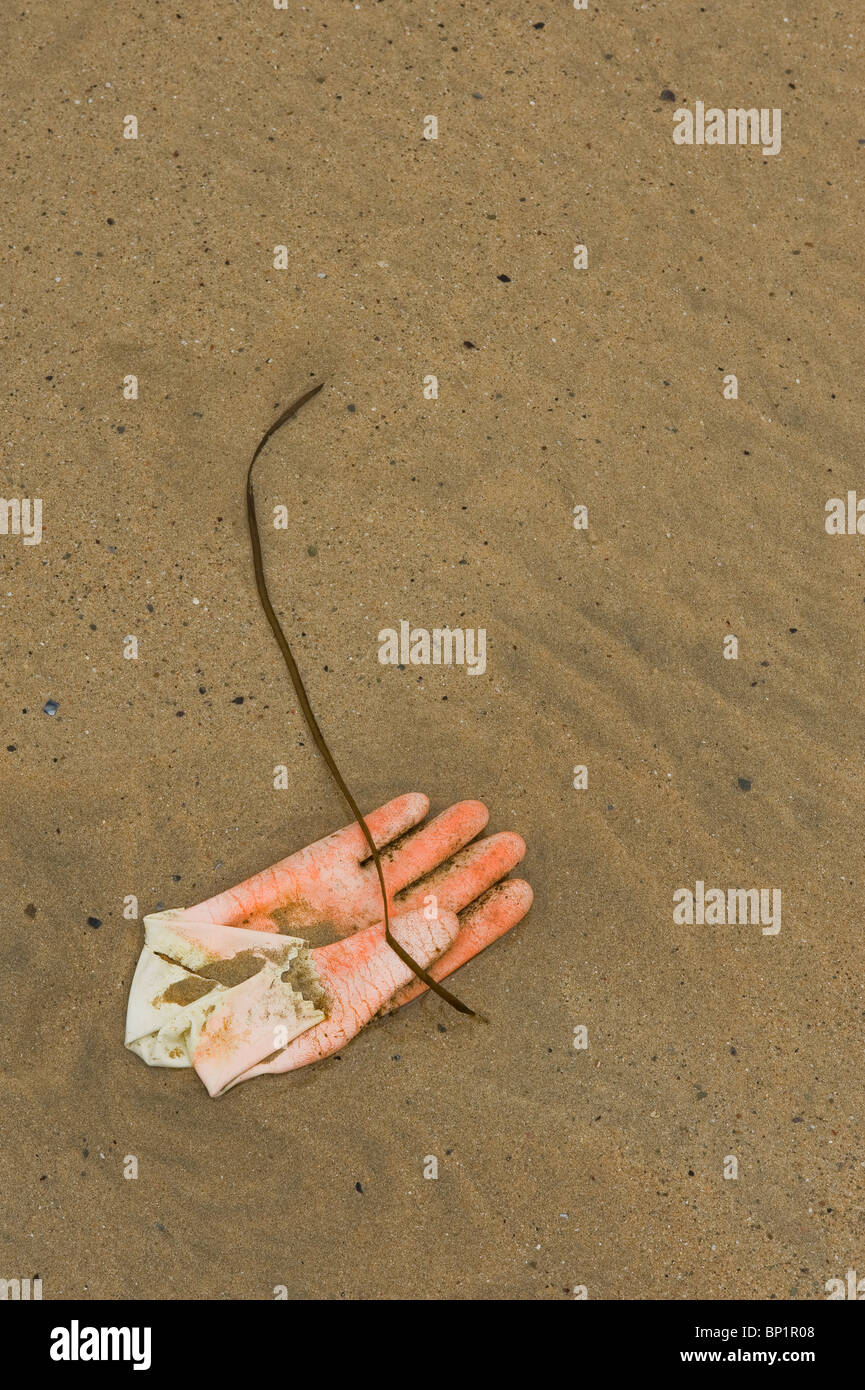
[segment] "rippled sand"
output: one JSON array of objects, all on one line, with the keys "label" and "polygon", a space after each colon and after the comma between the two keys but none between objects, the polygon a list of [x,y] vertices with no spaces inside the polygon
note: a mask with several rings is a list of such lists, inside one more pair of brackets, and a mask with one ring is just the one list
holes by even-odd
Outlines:
[{"label": "rippled sand", "polygon": [[[436,5],[194,6],[110,14],[79,1],[6,19],[8,160],[4,495],[43,498],[43,543],[2,536],[3,842],[0,850],[6,1231],[0,1276],[41,1275],[45,1297],[290,1297],[564,1298],[581,1284],[592,1298],[822,1297],[825,1281],[862,1262],[863,539],[824,533],[825,500],[865,486],[862,464],[862,122],[853,18],[772,13],[752,0],[703,13],[681,0],[647,9]],[[292,1078],[256,1081],[213,1103],[191,1073],[150,1071],[122,1047],[124,1009],[142,926],[122,916],[127,894],[146,911],[205,898],[345,822],[255,600],[243,509],[245,463],[277,407],[321,375],[328,387],[259,461],[259,506],[288,505],[289,528],[265,536],[270,583],[333,750],[365,808],[408,789],[428,792],[435,810],[468,796],[488,802],[492,828],[522,832],[536,905],[522,926],[454,978],[460,995],[492,1017],[483,1028],[429,998],[368,1029],[338,1058]],[[783,108],[783,151],[675,147],[669,88],[679,102]],[[377,632],[401,622],[486,629],[487,673],[379,665]],[[782,889],[783,930],[673,925],[673,891],[696,883]],[[275,765],[288,766],[291,790],[272,789]],[[576,504],[589,507],[589,533],[572,528]],[[572,269],[574,244],[588,246],[589,270]],[[289,247],[289,270],[271,268],[276,244]],[[725,635],[738,636],[739,661],[722,659]],[[440,121],[436,143],[420,137],[428,113]],[[139,117],[137,143],[120,134],[128,113]],[[139,400],[123,400],[122,381],[138,375]],[[139,660],[123,660],[125,636],[138,635]],[[589,767],[588,790],[571,787],[576,764]],[[732,371],[740,399],[721,396]]]}]

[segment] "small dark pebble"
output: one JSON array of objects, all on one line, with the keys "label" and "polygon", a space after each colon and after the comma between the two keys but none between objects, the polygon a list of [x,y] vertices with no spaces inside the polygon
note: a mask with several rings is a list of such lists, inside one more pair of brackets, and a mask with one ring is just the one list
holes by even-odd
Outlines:
[{"label": "small dark pebble", "polygon": [[15,745],[9,744],[11,745],[7,745],[7,751],[8,751],[12,752],[17,751],[17,746]]},{"label": "small dark pebble", "polygon": [[463,346],[467,348],[477,350],[476,345],[469,340],[464,340]]},{"label": "small dark pebble", "polygon": [[356,413],[356,406],[354,403],[350,403],[346,406],[349,413]]},{"label": "small dark pebble", "polygon": [[735,1047],[731,1047],[730,1050],[730,1054],[734,1056],[736,1056],[737,1055],[737,1051]]},{"label": "small dark pebble", "polygon": [[166,904],[161,901],[156,903],[156,912],[165,910]]},{"label": "small dark pebble", "polygon": [[512,278],[505,274],[501,274],[497,276],[498,280],[503,283],[510,283]]},{"label": "small dark pebble", "polygon": [[88,916],[87,920],[87,924],[91,927],[98,928],[102,925],[102,921],[98,917],[92,916]]},{"label": "small dark pebble", "polygon": [[119,425],[115,427],[118,434],[124,434],[127,427]]},{"label": "small dark pebble", "polygon": [[176,711],[176,717],[185,717],[185,711],[181,710],[177,710],[179,711]]},{"label": "small dark pebble", "polygon": [[541,30],[545,27],[544,22],[537,22],[533,24],[533,28],[537,30]]},{"label": "small dark pebble", "polygon": [[798,628],[792,627],[788,629],[791,634],[795,634],[798,632]]},{"label": "small dark pebble", "polygon": [[447,1033],[447,1027],[441,1023],[438,1023],[437,1026],[439,1033]]},{"label": "small dark pebble", "polygon": [[752,784],[750,780],[739,776],[738,781],[738,785],[741,790],[745,792],[750,791]]},{"label": "small dark pebble", "polygon": [[312,557],[317,556],[318,552],[316,545],[311,545],[307,547],[307,554]]},{"label": "small dark pebble", "polygon": [[43,707],[43,713],[53,717],[57,712],[59,708],[59,702],[50,698]]},{"label": "small dark pebble", "polygon": [[675,93],[669,89],[664,89],[660,94],[660,99],[666,101],[676,101]]},{"label": "small dark pebble", "polygon": [[355,1190],[359,1193],[363,1193],[363,1189],[361,1183],[357,1182],[355,1185]]},{"label": "small dark pebble", "polygon": [[242,705],[244,702],[244,697],[240,696],[238,697],[234,697],[231,702],[236,705]]},{"label": "small dark pebble", "polygon": [[27,917],[33,919],[37,914],[37,908],[34,904],[30,903],[25,906],[24,912]]}]

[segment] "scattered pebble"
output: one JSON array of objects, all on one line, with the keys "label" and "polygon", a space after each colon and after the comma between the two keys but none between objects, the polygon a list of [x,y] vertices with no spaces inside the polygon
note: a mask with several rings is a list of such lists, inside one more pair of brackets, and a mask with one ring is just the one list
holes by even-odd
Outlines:
[{"label": "scattered pebble", "polygon": [[660,94],[660,99],[666,101],[676,101],[675,93],[669,89],[663,89]]},{"label": "scattered pebble", "polygon": [[752,784],[750,780],[739,776],[738,781],[738,785],[741,790],[745,792],[750,791]]},{"label": "scattered pebble", "polygon": [[59,708],[59,702],[50,698],[43,707],[43,713],[53,717],[57,712]]},{"label": "scattered pebble", "polygon": [[97,917],[90,915],[87,919],[87,924],[91,927],[98,928],[102,925],[102,921]]}]

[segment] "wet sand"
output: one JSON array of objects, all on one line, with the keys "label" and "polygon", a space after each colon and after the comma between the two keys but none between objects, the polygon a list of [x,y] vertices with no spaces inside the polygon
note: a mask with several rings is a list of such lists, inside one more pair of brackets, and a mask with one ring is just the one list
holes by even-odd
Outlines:
[{"label": "wet sand", "polygon": [[[3,1277],[42,1276],[45,1298],[271,1298],[281,1284],[293,1298],[567,1298],[581,1285],[592,1299],[823,1298],[825,1282],[862,1263],[863,538],[825,534],[824,503],[862,483],[861,22],[850,5],[815,17],[794,5],[616,7],[327,4],[111,9],[72,2],[63,15],[43,4],[4,20],[6,209],[4,496],[43,498],[42,543],[0,535],[3,704],[0,993],[5,1079]],[[521,926],[453,978],[453,988],[492,1019],[476,1025],[429,997],[370,1027],[338,1057],[291,1077],[259,1079],[211,1102],[193,1073],[150,1070],[122,1046],[126,999],[143,925],[122,915],[129,894],[143,913],[207,898],[347,821],[309,736],[255,597],[242,500],[248,454],[280,407],[321,377],[328,385],[257,464],[260,507],[288,506],[289,527],[265,535],[269,583],[333,751],[364,807],[419,789],[437,811],[468,796],[488,803],[491,829],[521,832],[536,905]],[[673,110],[697,103],[783,109],[782,152],[674,145]],[[487,671],[380,665],[376,634],[401,622],[486,629]],[[673,892],[697,884],[782,889],[783,929],[674,924]],[[588,270],[572,268],[575,244],[588,246]]]}]

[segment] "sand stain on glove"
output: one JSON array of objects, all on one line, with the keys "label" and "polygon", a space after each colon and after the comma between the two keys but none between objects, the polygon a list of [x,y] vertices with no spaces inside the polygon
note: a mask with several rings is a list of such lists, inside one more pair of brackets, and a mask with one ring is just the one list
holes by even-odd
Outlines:
[{"label": "sand stain on glove", "polygon": [[189,922],[180,908],[145,917],[145,942],[131,986],[126,1025],[126,1045],[151,1066],[194,1067],[211,1095],[217,1095],[240,1074],[272,1057],[304,1032],[328,1018],[329,1003],[306,944],[302,939],[203,922]]}]

